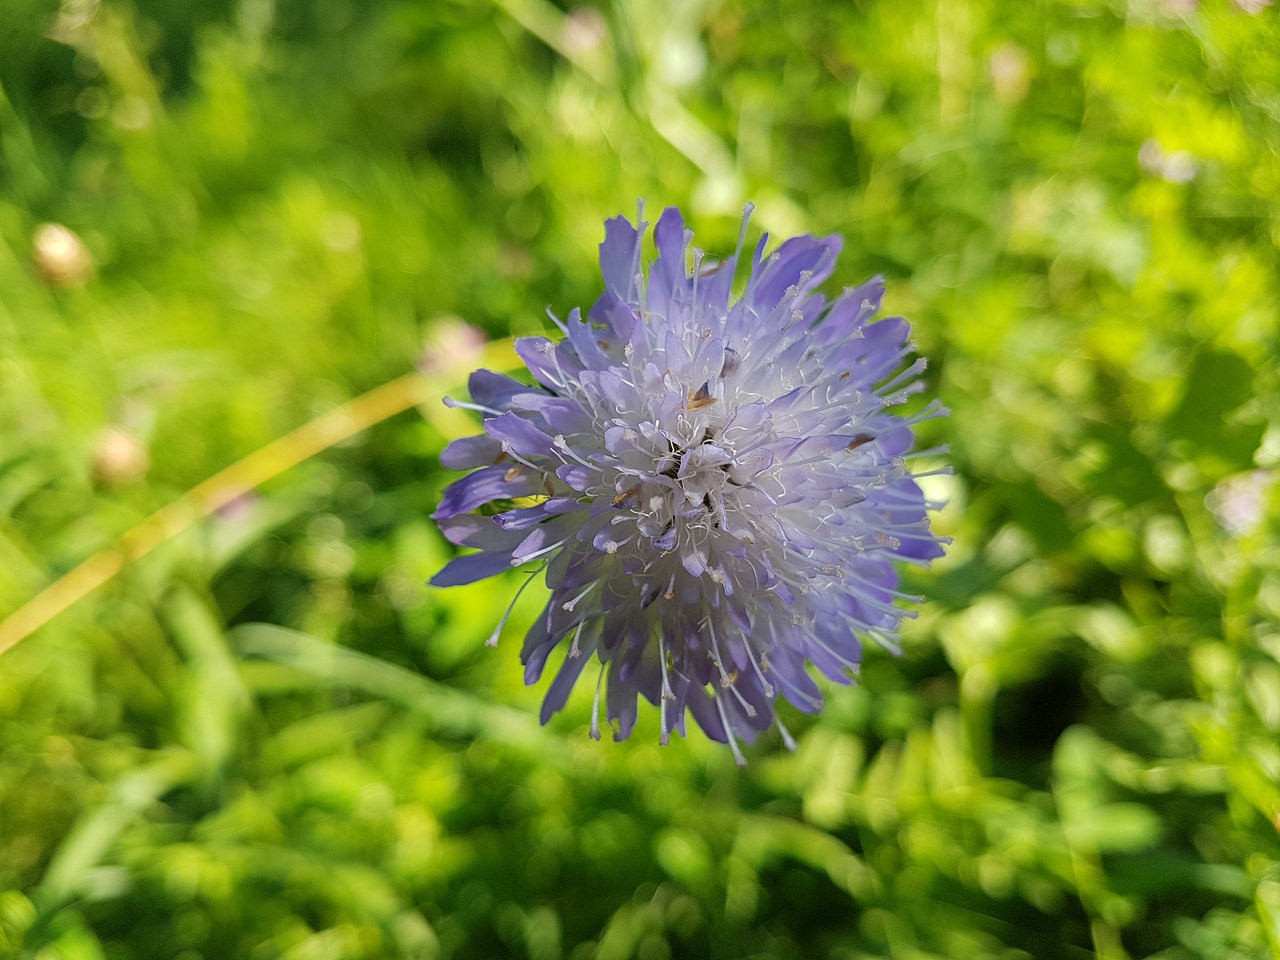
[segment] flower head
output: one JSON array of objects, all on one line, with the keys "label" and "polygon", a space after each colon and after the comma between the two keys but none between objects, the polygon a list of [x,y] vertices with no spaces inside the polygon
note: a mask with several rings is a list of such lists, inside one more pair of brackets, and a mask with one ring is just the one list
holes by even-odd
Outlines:
[{"label": "flower head", "polygon": [[662,743],[691,715],[710,737],[734,746],[776,723],[775,699],[782,696],[802,711],[817,712],[822,698],[805,662],[840,683],[859,667],[861,635],[890,646],[903,617],[895,561],[925,563],[942,554],[941,541],[928,529],[927,502],[904,458],[913,444],[912,423],[942,411],[935,405],[908,419],[890,410],[918,390],[923,360],[906,366],[908,325],[900,317],[873,321],[884,290],[879,277],[828,302],[816,289],[831,273],[841,244],[837,237],[790,239],[766,256],[766,235],[754,251],[741,299],[730,298],[741,249],[720,264],[704,260],[676,209],[667,209],[654,228],[658,257],[644,276],[640,250],[647,223],[609,219],[599,256],[606,289],[584,320],[575,309],[563,324],[564,339],[522,338],[515,345],[537,386],[480,369],[470,380],[471,407],[484,415],[482,434],[452,442],[440,457],[443,466],[473,471],[447,488],[435,517],[451,542],[481,549],[451,561],[432,581],[441,586],[467,583],[528,563],[544,568],[551,599],[526,636],[522,653],[526,683],[537,682],[554,648],[569,647],[542,705],[542,722],[562,707],[588,661],[601,662],[591,734],[599,737],[600,692],[617,740],[631,734],[641,694],[659,709]]}]

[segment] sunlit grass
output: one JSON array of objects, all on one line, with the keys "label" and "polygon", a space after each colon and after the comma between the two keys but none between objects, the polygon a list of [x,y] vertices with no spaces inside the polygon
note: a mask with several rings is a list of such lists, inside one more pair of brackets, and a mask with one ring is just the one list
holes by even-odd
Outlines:
[{"label": "sunlit grass", "polygon": [[[683,957],[1250,960],[1280,952],[1280,560],[1277,555],[1280,388],[1274,361],[1280,285],[1280,27],[1276,7],[1234,0],[916,5],[809,0],[779,10],[737,1],[576,6],[533,0],[294,4],[15,0],[0,19],[0,892],[0,956],[95,958]],[[437,402],[475,366],[512,367],[511,341],[596,298],[602,221],[642,199],[650,218],[678,203],[712,258],[733,248],[743,203],[757,204],[752,230],[842,235],[839,285],[885,274],[888,310],[906,315],[950,418],[925,425],[922,445],[950,445],[938,528],[956,542],[934,571],[908,571],[908,590],[928,597],[897,658],[872,649],[854,686],[828,685],[821,715],[785,714],[799,749],[762,736],[744,769],[697,732],[660,749],[652,710],[625,744],[588,739],[593,674],[547,728],[536,724],[542,687],[525,688],[518,648],[546,593],[526,590],[494,650],[484,643],[522,581],[517,575],[445,592],[425,585],[453,552],[428,519],[449,476],[436,459],[476,418]]]}]

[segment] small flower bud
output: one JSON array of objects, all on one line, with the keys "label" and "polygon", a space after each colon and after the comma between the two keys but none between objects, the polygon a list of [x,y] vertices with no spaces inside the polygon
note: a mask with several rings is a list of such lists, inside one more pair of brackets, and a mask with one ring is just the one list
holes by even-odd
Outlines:
[{"label": "small flower bud", "polygon": [[93,273],[93,263],[89,252],[77,234],[61,224],[44,223],[37,228],[33,236],[33,256],[36,266],[44,280],[52,286],[69,287],[82,285]]},{"label": "small flower bud", "polygon": [[114,426],[106,429],[98,436],[93,459],[93,473],[98,482],[107,487],[122,486],[136,482],[145,477],[151,465],[148,452],[137,436],[123,427]]}]

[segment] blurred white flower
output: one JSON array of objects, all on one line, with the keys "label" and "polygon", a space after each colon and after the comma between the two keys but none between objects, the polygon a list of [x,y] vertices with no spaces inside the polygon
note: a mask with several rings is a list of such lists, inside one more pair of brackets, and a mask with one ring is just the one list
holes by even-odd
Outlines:
[{"label": "blurred white flower", "polygon": [[1224,530],[1230,535],[1238,537],[1247,535],[1256,530],[1266,517],[1267,495],[1276,481],[1275,472],[1268,469],[1261,469],[1231,476],[1221,481],[1206,498],[1206,504]]},{"label": "blurred white flower", "polygon": [[572,57],[580,57],[594,54],[608,38],[608,25],[603,15],[592,7],[578,7],[568,14],[564,21],[561,33],[561,42],[567,53]]},{"label": "blurred white flower", "polygon": [[988,67],[997,100],[1007,105],[1013,105],[1022,101],[1026,96],[1030,87],[1031,66],[1029,57],[1022,47],[1012,42],[1004,42],[994,49],[989,58]]},{"label": "blurred white flower", "polygon": [[433,322],[426,338],[418,366],[423,373],[432,374],[470,370],[479,362],[488,339],[482,330],[455,317],[446,317]]},{"label": "blurred white flower", "polygon": [[1187,183],[1195,177],[1198,167],[1193,155],[1186,151],[1166,151],[1159,142],[1153,139],[1147,139],[1142,145],[1138,154],[1139,165],[1145,171],[1172,183]]}]

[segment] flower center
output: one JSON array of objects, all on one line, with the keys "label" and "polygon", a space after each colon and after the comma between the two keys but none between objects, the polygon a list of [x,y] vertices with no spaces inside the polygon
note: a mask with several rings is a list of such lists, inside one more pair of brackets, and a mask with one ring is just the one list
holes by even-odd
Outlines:
[{"label": "flower center", "polygon": [[706,438],[703,442],[679,453],[674,470],[674,477],[683,492],[685,502],[691,506],[700,504],[709,512],[713,512],[719,504],[713,504],[713,497],[717,500],[728,479],[727,473],[733,457],[725,450]]}]

